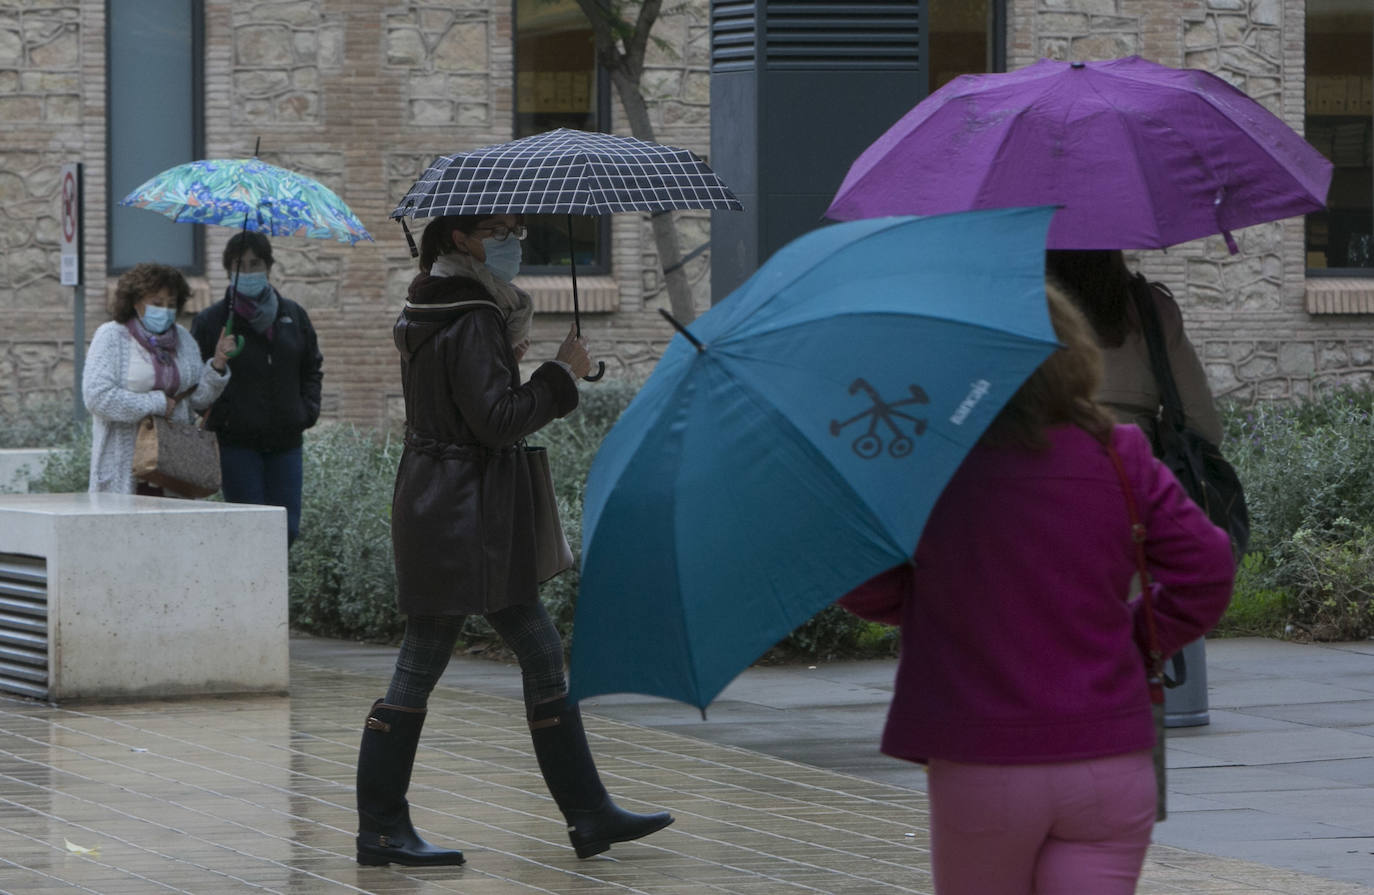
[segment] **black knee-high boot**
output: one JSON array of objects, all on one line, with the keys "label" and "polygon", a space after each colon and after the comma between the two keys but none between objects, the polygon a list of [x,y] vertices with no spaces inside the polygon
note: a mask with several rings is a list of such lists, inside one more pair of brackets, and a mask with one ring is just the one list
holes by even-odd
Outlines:
[{"label": "black knee-high boot", "polygon": [[357,772],[357,801],[359,816],[359,832],[356,839],[357,863],[378,866],[394,863],[409,866],[461,865],[465,862],[462,851],[438,848],[425,841],[415,830],[411,822],[406,797],[425,714],[424,710],[392,706],[377,700],[367,718],[360,748]]},{"label": "black knee-high boot", "polygon": [[552,796],[567,821],[569,837],[579,858],[586,858],[605,851],[614,843],[639,839],[667,826],[675,820],[669,813],[639,814],[626,811],[616,806],[602,785],[590,752],[578,707],[561,698],[533,708],[530,724],[532,740],[541,771]]}]

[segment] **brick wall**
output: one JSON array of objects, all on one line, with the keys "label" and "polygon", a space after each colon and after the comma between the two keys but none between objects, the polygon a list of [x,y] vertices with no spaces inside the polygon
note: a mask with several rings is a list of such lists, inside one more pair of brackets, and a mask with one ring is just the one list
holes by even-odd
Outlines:
[{"label": "brick wall", "polygon": [[[274,238],[275,279],[284,294],[304,304],[319,332],[325,363],[325,415],[371,426],[399,413],[398,365],[389,333],[414,267],[400,229],[387,215],[419,172],[436,156],[512,138],[513,5],[505,0],[380,4],[372,0],[206,0],[205,7],[205,156],[247,157],[260,137],[262,159],[312,175],[344,197],[377,240],[353,245],[299,238]],[[0,411],[13,414],[48,400],[67,400],[73,383],[73,289],[58,285],[58,168],[66,161],[85,162],[86,336],[108,317],[105,242],[105,69],[103,0],[37,3],[0,1]],[[613,375],[646,374],[672,334],[655,309],[668,304],[646,216],[618,214],[613,221],[613,277],[604,284],[619,295],[619,311],[584,316],[584,331]],[[658,140],[705,154],[709,149],[708,19],[703,2],[661,16],[645,79]],[[193,281],[192,311],[220,296],[228,281],[217,263],[230,228],[203,228],[208,274]],[[552,312],[537,317],[531,360],[551,358],[571,316]],[[709,214],[678,214],[684,251],[709,237]],[[687,265],[699,308],[709,307],[709,252]],[[612,126],[626,133],[617,103]]]},{"label": "brick wall", "polygon": [[[1313,315],[1306,312],[1305,292],[1322,287],[1321,281],[1305,279],[1304,223],[1301,218],[1249,228],[1236,234],[1241,253],[1231,256],[1219,236],[1159,251],[1134,253],[1133,261],[1150,277],[1167,283],[1181,301],[1188,333],[1206,365],[1215,393],[1240,399],[1301,397],[1325,385],[1374,382],[1374,319],[1367,315]],[[1238,87],[1300,132],[1303,128],[1305,95],[1304,4],[1279,0],[1010,0],[1008,66],[1015,69],[1041,58],[1090,59],[1135,53],[1164,64],[1209,70]],[[1374,290],[1373,280],[1363,282],[1364,292]]]},{"label": "brick wall", "polygon": [[[326,364],[325,411],[331,417],[372,425],[398,413],[397,364],[389,333],[413,266],[398,226],[386,217],[417,173],[435,156],[511,137],[512,6],[505,0],[378,4],[372,0],[206,0],[205,141],[207,157],[246,156],[261,136],[263,159],[313,175],[344,196],[378,241],[354,246],[303,238],[274,240],[281,290],[307,307],[320,333]],[[72,289],[58,285],[58,168],[65,161],[85,162],[86,337],[106,318],[104,0],[0,1],[0,412],[15,413],[46,400],[66,400],[72,385]],[[1306,313],[1302,222],[1293,220],[1238,232],[1242,254],[1228,257],[1219,237],[1137,257],[1141,268],[1174,288],[1217,392],[1242,398],[1298,396],[1331,382],[1366,382],[1374,378],[1374,326],[1369,315],[1314,315]],[[1304,95],[1303,4],[1268,0],[1008,0],[1008,61],[1013,69],[1043,56],[1086,59],[1137,53],[1167,64],[1206,68],[1235,83],[1295,127],[1302,127]],[[646,216],[620,214],[613,219],[613,276],[602,285],[619,293],[619,311],[585,316],[584,330],[613,375],[644,374],[672,335],[655,311],[667,303]],[[709,20],[705,0],[690,0],[659,21],[644,83],[659,141],[705,153],[709,150]],[[202,227],[210,270],[193,283],[197,308],[222,292],[226,280],[215,263],[229,230]],[[550,357],[568,326],[568,315],[553,313],[537,318],[531,359]],[[676,214],[684,252],[709,240],[708,213]],[[687,264],[699,309],[709,307],[709,251]],[[612,121],[624,133],[618,107]]]}]

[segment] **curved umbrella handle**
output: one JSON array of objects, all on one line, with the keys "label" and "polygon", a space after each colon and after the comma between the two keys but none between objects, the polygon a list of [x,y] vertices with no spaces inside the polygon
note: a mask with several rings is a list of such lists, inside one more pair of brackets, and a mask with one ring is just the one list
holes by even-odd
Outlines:
[{"label": "curved umbrella handle", "polygon": [[598,367],[597,372],[583,377],[584,381],[594,382],[603,378],[605,374],[606,366],[604,362],[598,361],[597,365]]}]

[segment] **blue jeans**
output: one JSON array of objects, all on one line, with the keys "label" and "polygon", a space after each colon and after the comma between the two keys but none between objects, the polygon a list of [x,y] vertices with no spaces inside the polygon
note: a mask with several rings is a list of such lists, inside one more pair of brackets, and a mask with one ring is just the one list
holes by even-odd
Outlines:
[{"label": "blue jeans", "polygon": [[300,523],[302,486],[302,447],[282,451],[263,452],[252,449],[221,444],[220,451],[223,495],[226,502],[284,507],[287,512],[288,534],[288,546],[298,537]]}]

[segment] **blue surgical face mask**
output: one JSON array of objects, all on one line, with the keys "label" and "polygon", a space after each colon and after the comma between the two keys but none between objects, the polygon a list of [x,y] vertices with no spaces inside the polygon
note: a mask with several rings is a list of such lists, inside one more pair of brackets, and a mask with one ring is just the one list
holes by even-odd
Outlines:
[{"label": "blue surgical face mask", "polygon": [[489,238],[482,240],[485,254],[485,264],[493,274],[509,283],[519,273],[522,257],[522,243],[512,235],[503,240]]},{"label": "blue surgical face mask", "polygon": [[176,312],[174,308],[167,308],[148,304],[140,316],[140,320],[145,329],[154,334],[160,334],[164,332],[174,323]]},{"label": "blue surgical face mask", "polygon": [[239,273],[236,289],[239,294],[249,298],[255,298],[261,295],[266,289],[268,285],[268,276],[266,272],[258,272],[254,273]]}]

